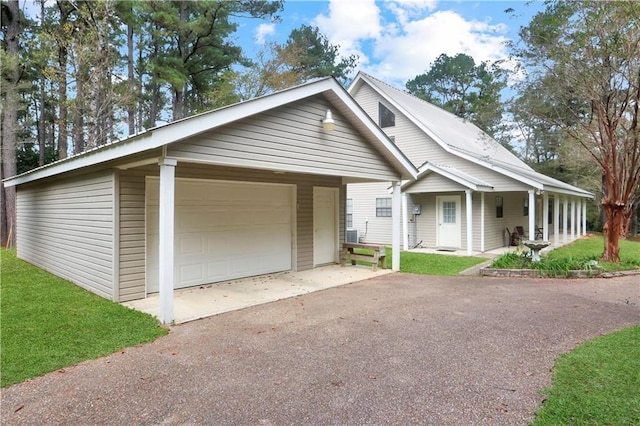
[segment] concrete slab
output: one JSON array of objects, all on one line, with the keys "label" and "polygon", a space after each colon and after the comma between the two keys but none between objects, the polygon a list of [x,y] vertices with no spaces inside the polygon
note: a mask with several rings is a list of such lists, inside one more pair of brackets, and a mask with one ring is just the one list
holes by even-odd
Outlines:
[{"label": "concrete slab", "polygon": [[[372,278],[378,276],[392,273],[393,271],[380,269],[372,272],[371,267],[350,265],[343,267],[336,265],[329,265],[302,272],[285,272],[217,283],[177,290],[174,293],[174,313],[175,323],[178,324],[223,313],[305,294]],[[127,307],[147,313],[157,317],[159,309],[159,294],[152,294],[146,298],[122,303]]]}]

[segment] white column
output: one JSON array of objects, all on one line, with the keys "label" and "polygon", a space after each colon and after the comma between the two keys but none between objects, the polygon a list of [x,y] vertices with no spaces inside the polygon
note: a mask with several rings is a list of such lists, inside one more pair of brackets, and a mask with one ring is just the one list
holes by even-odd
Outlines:
[{"label": "white column", "polygon": [[392,182],[393,189],[392,202],[392,270],[396,271],[400,270],[400,238],[401,206],[401,182]]},{"label": "white column", "polygon": [[409,250],[409,231],[408,212],[407,207],[408,203],[407,200],[407,196],[404,192],[402,195],[402,220],[403,240],[404,250],[407,251]]},{"label": "white column", "polygon": [[170,324],[174,321],[173,314],[174,266],[174,220],[175,198],[175,168],[177,160],[164,158],[159,161],[160,171],[159,198],[159,264],[159,318],[161,323],[166,324]]},{"label": "white column", "polygon": [[549,241],[549,229],[548,225],[549,209],[549,200],[548,193],[544,191],[543,196],[543,211],[542,215],[543,233],[543,238],[542,236],[543,241]]},{"label": "white column", "polygon": [[576,237],[580,239],[581,233],[581,222],[582,224],[581,215],[582,210],[581,203],[582,205],[582,200],[583,199],[580,198],[576,199]]},{"label": "white column", "polygon": [[472,208],[472,190],[465,190],[466,198],[466,223],[467,245],[467,253],[469,256],[473,255],[473,231]]},{"label": "white column", "polygon": [[587,199],[585,198],[582,203],[582,227],[583,235],[587,235],[586,226],[587,204]]},{"label": "white column", "polygon": [[534,190],[528,190],[528,215],[529,221],[528,225],[529,229],[529,240],[535,240],[535,194]]},{"label": "white column", "polygon": [[486,193],[482,192],[480,194],[481,198],[481,202],[480,223],[480,251],[483,252],[485,251],[485,194]]},{"label": "white column", "polygon": [[575,198],[572,198],[571,201],[571,240],[575,240],[576,236],[576,205]]},{"label": "white column", "polygon": [[554,197],[553,220],[554,238],[554,242],[555,246],[559,246],[560,244],[559,222],[560,208],[560,197],[556,194]]},{"label": "white column", "polygon": [[563,197],[563,243],[567,244],[568,240],[568,197],[564,196],[566,197]]}]

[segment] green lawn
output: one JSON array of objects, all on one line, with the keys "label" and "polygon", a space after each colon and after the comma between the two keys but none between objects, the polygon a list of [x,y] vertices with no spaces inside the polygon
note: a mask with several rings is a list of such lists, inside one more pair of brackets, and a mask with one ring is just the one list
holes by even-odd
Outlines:
[{"label": "green lawn", "polygon": [[[461,272],[469,268],[487,260],[488,259],[477,257],[447,255],[423,253],[401,252],[400,257],[401,272],[430,275],[457,275]],[[391,248],[387,247],[386,252],[387,268],[391,269],[392,265],[392,252]],[[361,253],[372,254],[372,251],[357,249],[354,252]],[[368,263],[359,261],[358,264],[367,265],[371,263]]]},{"label": "green lawn", "polygon": [[552,387],[544,392],[547,398],[532,425],[536,426],[557,425],[640,425],[640,326],[636,326],[584,343],[571,352],[560,357],[554,366]]},{"label": "green lawn", "polygon": [[640,269],[640,242],[625,240],[620,240],[620,263],[604,262],[599,261],[604,249],[604,238],[600,235],[592,235],[577,240],[569,244],[551,251],[543,257],[540,262],[532,263],[527,249],[517,253],[507,253],[495,259],[490,267],[497,268],[520,269],[534,269],[542,270],[551,275],[565,276],[568,270],[589,269],[597,266],[605,272]]},{"label": "green lawn", "polygon": [[1,250],[0,315],[0,348],[1,386],[5,386],[89,359],[93,359],[130,346],[151,341],[167,333],[153,317],[127,308],[99,297],[16,258],[15,250]]},{"label": "green lawn", "polygon": [[[550,259],[564,259],[568,258],[577,259],[599,259],[604,250],[604,237],[601,235],[590,235],[590,236],[579,239],[569,244],[549,252],[547,256]],[[628,240],[621,240],[619,241],[621,263],[602,262],[598,262],[600,267],[605,271],[627,270],[640,269],[640,242],[636,242]]]}]

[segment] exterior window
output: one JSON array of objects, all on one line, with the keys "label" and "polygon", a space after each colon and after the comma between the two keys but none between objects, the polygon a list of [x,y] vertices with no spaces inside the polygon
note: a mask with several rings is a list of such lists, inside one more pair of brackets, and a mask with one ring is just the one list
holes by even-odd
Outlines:
[{"label": "exterior window", "polygon": [[346,208],[346,227],[349,228],[353,228],[353,200],[351,199],[347,199]]},{"label": "exterior window", "polygon": [[443,215],[443,222],[450,224],[456,224],[456,201],[446,201],[442,203]]},{"label": "exterior window", "polygon": [[524,199],[523,208],[523,214],[524,216],[528,216],[529,214],[529,202],[528,198],[526,198]]},{"label": "exterior window", "polygon": [[392,217],[392,198],[376,198],[376,217]]},{"label": "exterior window", "polygon": [[548,224],[552,224],[553,222],[554,213],[553,208],[553,199],[549,199],[548,202]]},{"label": "exterior window", "polygon": [[502,218],[503,216],[503,197],[499,197],[499,196],[495,198],[496,216],[496,218]]},{"label": "exterior window", "polygon": [[379,103],[379,124],[381,128],[390,127],[395,126],[395,114],[388,108],[381,103]]}]

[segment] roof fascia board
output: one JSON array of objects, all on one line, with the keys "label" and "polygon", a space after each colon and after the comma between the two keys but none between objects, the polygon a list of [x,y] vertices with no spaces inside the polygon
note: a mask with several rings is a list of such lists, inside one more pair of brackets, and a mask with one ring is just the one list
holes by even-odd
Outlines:
[{"label": "roof fascia board", "polygon": [[577,196],[583,198],[588,198],[592,199],[596,196],[594,194],[587,191],[573,191],[566,189],[557,187],[549,186],[545,188],[545,190],[552,193],[556,193],[566,195],[570,195]]},{"label": "roof fascia board", "polygon": [[128,142],[106,145],[93,152],[89,152],[71,158],[56,165],[53,164],[49,167],[45,167],[28,174],[24,174],[9,178],[4,181],[4,186],[9,187],[30,182],[63,173],[87,167],[119,158],[139,153],[154,148],[151,135],[147,134],[137,139]]}]

